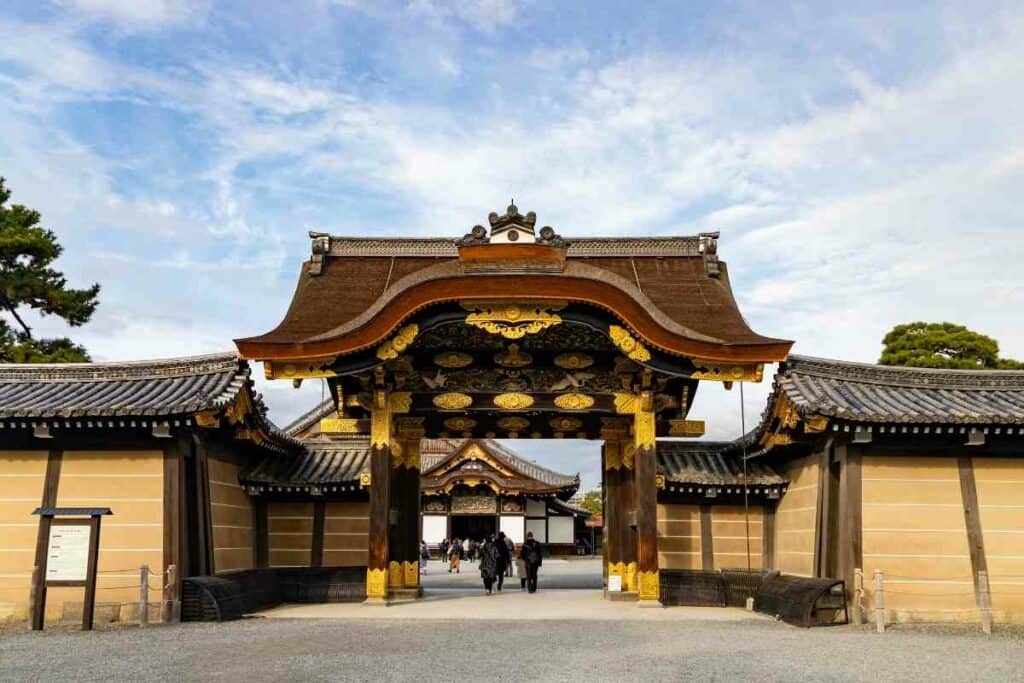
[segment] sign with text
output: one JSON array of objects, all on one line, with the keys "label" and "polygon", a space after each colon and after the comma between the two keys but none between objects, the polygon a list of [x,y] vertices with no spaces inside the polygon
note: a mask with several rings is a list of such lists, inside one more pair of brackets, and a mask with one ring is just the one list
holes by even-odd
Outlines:
[{"label": "sign with text", "polygon": [[622,575],[609,575],[608,578],[607,590],[611,592],[622,592]]},{"label": "sign with text", "polygon": [[50,526],[45,580],[50,581],[86,581],[90,547],[90,535],[91,529],[88,523],[71,525],[67,524]]}]

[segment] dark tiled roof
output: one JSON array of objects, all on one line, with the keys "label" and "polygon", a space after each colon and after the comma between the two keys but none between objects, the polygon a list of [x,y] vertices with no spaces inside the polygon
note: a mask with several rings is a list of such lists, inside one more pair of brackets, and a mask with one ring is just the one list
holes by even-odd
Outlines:
[{"label": "dark tiled roof", "polygon": [[303,442],[305,449],[297,455],[289,457],[272,456],[241,472],[239,478],[242,485],[257,486],[305,487],[316,486],[357,484],[361,473],[369,471],[370,446],[368,440],[362,439],[331,440],[325,439],[311,439]]},{"label": "dark tiled roof", "polygon": [[780,368],[775,380],[775,392],[783,391],[800,415],[819,415],[853,422],[935,424],[1024,424],[1024,371],[947,370],[943,369],[894,367],[823,359],[793,355]]},{"label": "dark tiled roof", "polygon": [[[621,238],[583,237],[569,240],[567,256],[574,257],[699,256],[701,239],[697,236],[671,236],[669,237]],[[449,238],[377,238],[331,236],[329,254],[334,257],[343,256],[431,257],[454,258],[458,256],[457,240]]]},{"label": "dark tiled roof", "polygon": [[234,399],[250,381],[250,367],[233,352],[187,358],[113,363],[33,364],[0,364],[0,418],[47,418],[125,416],[160,416],[186,414],[222,408]]},{"label": "dark tiled roof", "polygon": [[[717,485],[743,485],[743,457],[739,447],[739,441],[728,442],[680,441],[658,441],[656,450],[657,472],[663,474],[668,482],[684,484]],[[747,460],[747,473],[749,485],[772,486],[787,484],[786,480],[769,467],[754,460]]]},{"label": "dark tiled roof", "polygon": [[282,431],[291,436],[296,436],[317,424],[323,418],[336,412],[336,407],[332,399],[327,399],[300,416],[284,427]]},{"label": "dark tiled roof", "polygon": [[[565,475],[543,467],[531,461],[525,459],[491,439],[478,439],[477,442],[487,451],[510,468],[530,478],[552,487],[565,488],[579,486],[579,476]],[[438,457],[429,465],[425,462],[421,463],[424,476],[429,476],[431,472],[462,448],[466,440],[445,440],[453,446],[453,450],[448,454]]]}]

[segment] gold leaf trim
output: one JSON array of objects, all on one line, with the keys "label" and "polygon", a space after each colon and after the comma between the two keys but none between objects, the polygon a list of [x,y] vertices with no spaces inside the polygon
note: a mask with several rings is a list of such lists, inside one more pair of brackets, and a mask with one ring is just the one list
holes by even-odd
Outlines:
[{"label": "gold leaf trim", "polygon": [[434,406],[444,410],[457,410],[464,409],[472,405],[473,401],[472,397],[465,394],[453,392],[436,395],[432,400]]},{"label": "gold leaf trim", "polygon": [[405,562],[403,566],[404,568],[404,583],[406,587],[413,587],[419,585],[419,562]]},{"label": "gold leaf trim", "polygon": [[471,418],[465,417],[454,417],[444,420],[443,424],[448,429],[457,432],[463,432],[471,430],[476,426],[477,422]]},{"label": "gold leaf trim", "polygon": [[549,421],[550,426],[556,431],[561,432],[565,432],[578,430],[582,425],[582,421],[578,419],[569,417],[556,417]]},{"label": "gold leaf trim", "polygon": [[568,393],[557,396],[554,400],[554,404],[558,407],[567,410],[585,410],[593,406],[595,401],[593,397],[584,394],[576,393]]},{"label": "gold leaf trim", "polygon": [[390,561],[388,567],[388,585],[391,589],[404,587],[404,569],[402,563],[395,561]]},{"label": "gold leaf trim", "polygon": [[534,401],[533,397],[526,394],[515,392],[500,394],[493,398],[494,405],[507,410],[520,410],[528,408],[533,405]]},{"label": "gold leaf trim", "polygon": [[644,345],[633,337],[625,328],[612,324],[609,328],[609,335],[614,344],[630,359],[639,362],[645,362],[651,359],[651,355]]},{"label": "gold leaf trim", "polygon": [[553,359],[554,364],[560,368],[575,370],[584,369],[593,365],[594,360],[590,355],[580,352],[571,352],[561,354]]},{"label": "gold leaf trim", "polygon": [[694,379],[729,382],[738,381],[761,382],[763,378],[763,364],[727,365],[708,363],[698,360],[693,360],[697,369],[689,376]]},{"label": "gold leaf trim", "polygon": [[531,424],[526,418],[514,416],[502,417],[496,422],[497,426],[504,430],[514,432],[519,432],[524,430]]},{"label": "gold leaf trim", "polygon": [[359,434],[359,420],[354,418],[321,418],[319,425],[320,434]]},{"label": "gold leaf trim", "polygon": [[658,600],[660,596],[660,582],[659,573],[656,569],[655,571],[642,571],[638,573],[638,596],[640,600]]}]

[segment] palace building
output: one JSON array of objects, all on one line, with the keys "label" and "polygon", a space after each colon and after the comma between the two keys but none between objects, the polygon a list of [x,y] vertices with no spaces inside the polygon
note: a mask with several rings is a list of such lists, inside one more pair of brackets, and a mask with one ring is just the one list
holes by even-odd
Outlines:
[{"label": "palace building", "polygon": [[[600,441],[603,479],[602,547],[607,596],[647,606],[733,600],[733,592],[709,590],[742,576],[752,595],[770,582],[845,583],[840,609],[872,620],[1024,621],[1024,511],[1016,493],[1024,481],[1024,372],[894,368],[790,355],[791,342],[759,335],[746,324],[736,303],[715,234],[654,238],[564,238],[513,206],[459,238],[357,238],[311,233],[311,255],[298,269],[293,301],[273,331],[236,341],[237,353],[162,361],[0,367],[0,618],[26,619],[34,571],[46,561],[47,539],[34,509],[110,507],[99,542],[98,614],[131,619],[140,593],[122,579],[145,563],[168,582],[164,595],[186,619],[229,618],[283,601],[356,600],[383,604],[420,596],[418,541],[502,531],[519,541],[530,530],[556,551],[568,551],[586,531],[586,515],[568,502],[580,481],[527,461],[507,446],[514,439],[582,439]],[[761,381],[769,364],[778,364],[768,405],[752,431],[733,442],[710,442],[691,408],[697,391]],[[271,380],[324,382],[330,396],[283,430],[273,424],[249,377],[257,363]],[[81,588],[53,587],[39,621],[81,611]]]}]

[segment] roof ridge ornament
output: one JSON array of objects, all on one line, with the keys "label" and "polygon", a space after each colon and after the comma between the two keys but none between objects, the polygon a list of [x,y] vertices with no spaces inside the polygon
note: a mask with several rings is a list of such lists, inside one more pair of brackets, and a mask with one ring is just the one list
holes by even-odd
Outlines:
[{"label": "roof ridge ornament", "polygon": [[698,250],[703,256],[704,264],[707,274],[711,277],[718,277],[720,273],[719,262],[717,253],[718,249],[717,242],[721,232],[716,231],[714,232],[703,232],[698,234],[699,242]]},{"label": "roof ridge ornament", "polygon": [[508,243],[535,244],[565,249],[569,244],[550,226],[542,227],[538,236],[535,228],[537,220],[536,213],[531,211],[524,215],[520,213],[518,207],[511,202],[502,216],[492,211],[488,217],[489,229],[481,225],[476,225],[464,237],[457,241],[457,246],[478,246],[497,243],[504,244]]}]

